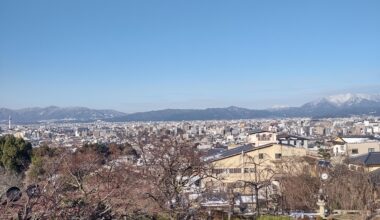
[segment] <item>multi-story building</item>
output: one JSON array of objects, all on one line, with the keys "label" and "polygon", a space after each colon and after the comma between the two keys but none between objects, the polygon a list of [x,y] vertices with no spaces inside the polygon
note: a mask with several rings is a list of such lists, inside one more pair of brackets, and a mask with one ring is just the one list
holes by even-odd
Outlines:
[{"label": "multi-story building", "polygon": [[293,135],[284,134],[280,134],[278,135],[277,136],[277,140],[279,144],[283,144],[292,145],[296,147],[306,148],[307,150],[308,146],[308,141],[309,139],[304,137]]},{"label": "multi-story building", "polygon": [[283,162],[285,158],[290,158],[306,156],[307,154],[307,150],[303,148],[297,148],[290,145],[272,143],[255,147],[253,144],[249,144],[241,146],[225,151],[217,158],[212,161],[213,173],[224,183],[234,183],[240,181],[251,181],[255,179],[265,180],[267,178],[272,174],[271,172],[279,168],[276,164]]},{"label": "multi-story building", "polygon": [[275,143],[277,142],[276,133],[268,131],[256,131],[254,132],[250,132],[247,137],[247,143],[252,144],[254,144],[254,146],[258,146],[263,145]]},{"label": "multi-story building", "polygon": [[377,139],[371,136],[344,136],[342,137],[338,137],[333,140],[333,144],[332,148],[333,150],[333,154],[336,156],[342,155],[349,156],[355,156],[365,154],[371,152],[380,152],[380,141]]}]

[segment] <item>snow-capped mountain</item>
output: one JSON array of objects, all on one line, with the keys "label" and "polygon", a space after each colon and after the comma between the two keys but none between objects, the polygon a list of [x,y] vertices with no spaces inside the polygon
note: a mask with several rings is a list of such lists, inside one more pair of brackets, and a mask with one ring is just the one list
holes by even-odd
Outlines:
[{"label": "snow-capped mountain", "polygon": [[0,122],[6,122],[9,116],[12,116],[12,120],[19,123],[28,122],[35,122],[47,120],[76,120],[80,121],[103,120],[120,122],[125,121],[171,121],[194,120],[218,120],[266,118],[303,117],[321,118],[326,117],[347,117],[355,115],[371,115],[380,116],[380,95],[356,94],[347,93],[349,94],[343,94],[325,97],[315,101],[307,103],[299,107],[286,107],[282,106],[264,110],[259,110],[249,109],[232,106],[225,108],[187,109],[168,109],[153,111],[128,114],[111,110],[95,110],[81,107],[67,108],[61,108],[53,106],[45,108],[31,108],[15,110],[0,108]]},{"label": "snow-capped mountain", "polygon": [[329,104],[337,107],[348,106],[358,105],[364,103],[375,103],[380,102],[380,94],[373,95],[365,94],[359,94],[345,93],[347,94],[342,94],[334,95],[322,98],[318,100],[306,104],[303,106],[316,106]]},{"label": "snow-capped mountain", "polygon": [[314,118],[333,117],[348,117],[354,115],[375,115],[380,116],[380,95],[352,94],[343,94],[341,95],[335,95],[319,99],[319,100],[307,103],[299,107],[287,107],[281,106],[276,108],[272,108],[264,110],[255,110],[236,107],[220,108],[213,108],[196,110],[182,109],[170,109],[130,114],[121,118],[113,119],[116,121],[153,121],[198,120],[206,120],[237,119],[268,118],[299,117],[310,117]]},{"label": "snow-capped mountain", "polygon": [[380,95],[358,94],[353,94],[349,93],[347,94],[343,94],[330,96],[311,102],[307,103],[296,110],[301,114],[306,116],[319,117],[345,117],[353,115],[380,115]]}]

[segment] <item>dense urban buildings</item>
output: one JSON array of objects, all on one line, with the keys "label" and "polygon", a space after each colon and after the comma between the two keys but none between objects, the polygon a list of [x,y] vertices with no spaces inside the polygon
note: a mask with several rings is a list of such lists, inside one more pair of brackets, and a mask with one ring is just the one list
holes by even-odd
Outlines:
[{"label": "dense urban buildings", "polygon": [[[31,142],[35,148],[44,144],[54,147],[79,147],[86,143],[123,143],[127,141],[129,137],[133,137],[138,136],[139,132],[148,131],[154,134],[168,134],[181,137],[199,144],[198,149],[210,149],[221,144],[229,148],[236,145],[261,142],[261,144],[276,142],[293,145],[311,150],[317,150],[333,143],[334,154],[355,154],[356,150],[347,152],[354,145],[359,143],[368,143],[373,142],[375,152],[380,150],[375,144],[380,134],[380,126],[379,117],[352,117],[350,118],[312,119],[308,118],[245,120],[203,121],[157,122],[129,122],[123,123],[98,121],[89,123],[56,123],[52,122],[20,125],[11,125],[11,122],[1,125],[1,135],[12,134],[17,137],[21,137]],[[268,140],[259,139],[255,138],[257,134],[267,135]]]},{"label": "dense urban buildings", "polygon": [[[291,179],[298,178],[307,172],[311,177],[323,180],[323,175],[329,175],[345,163],[347,169],[367,175],[377,176],[380,171],[380,117],[366,117],[334,118],[319,119],[299,118],[240,120],[181,121],[161,122],[126,122],[128,123],[98,121],[86,123],[64,123],[44,122],[32,124],[12,124],[10,116],[8,123],[1,125],[0,136],[5,137],[9,135],[31,142],[33,149],[45,148],[62,149],[77,152],[89,146],[104,146],[108,148],[115,146],[131,146],[128,154],[115,154],[109,162],[128,167],[138,173],[143,166],[158,173],[165,172],[166,168],[161,172],[157,162],[168,154],[177,159],[190,155],[207,168],[204,172],[188,173],[188,171],[175,174],[174,181],[185,178],[181,189],[176,196],[184,196],[189,203],[180,213],[184,213],[184,210],[204,210],[214,217],[238,215],[245,216],[255,216],[259,213],[285,213],[284,205],[288,203],[288,211],[296,211],[303,206],[292,200],[296,192],[289,194],[294,183],[290,183]],[[319,207],[319,211],[306,210],[312,216],[333,214],[327,211],[327,199],[318,200],[305,198],[309,204],[304,207]],[[181,143],[191,143],[194,147],[172,155],[176,150],[183,149]],[[165,143],[171,143],[165,151]],[[150,139],[154,136],[160,140]],[[374,180],[374,184],[380,183]],[[281,197],[282,201],[277,200]]]}]

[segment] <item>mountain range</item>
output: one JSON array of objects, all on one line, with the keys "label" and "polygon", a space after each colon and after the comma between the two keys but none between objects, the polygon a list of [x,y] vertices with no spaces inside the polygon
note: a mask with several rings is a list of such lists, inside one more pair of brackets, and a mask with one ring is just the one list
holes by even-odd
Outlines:
[{"label": "mountain range", "polygon": [[5,108],[0,108],[0,121],[8,121],[10,115],[12,119],[12,122],[21,123],[31,123],[45,121],[85,121],[104,120],[112,118],[121,117],[127,114],[113,110],[96,110],[83,107],[69,107],[63,108],[55,106],[50,106],[43,108],[38,107],[32,108],[26,108],[17,110],[13,110]]},{"label": "mountain range", "polygon": [[349,94],[334,95],[310,102],[298,107],[285,107],[260,110],[249,109],[232,106],[225,108],[187,109],[168,109],[128,114],[112,110],[97,110],[81,107],[62,108],[54,106],[43,108],[29,108],[14,110],[4,108],[0,108],[0,121],[5,122],[11,116],[13,122],[20,123],[31,123],[45,121],[87,121],[102,120],[115,122],[138,121],[171,121],[194,120],[216,120],[270,118],[301,117],[321,118],[326,117],[347,117],[355,115],[369,115],[380,116],[380,95],[354,94]]}]

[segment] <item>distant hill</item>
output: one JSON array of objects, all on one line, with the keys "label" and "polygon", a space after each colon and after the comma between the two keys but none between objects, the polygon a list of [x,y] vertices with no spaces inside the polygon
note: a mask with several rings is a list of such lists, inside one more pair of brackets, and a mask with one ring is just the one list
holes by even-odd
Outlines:
[{"label": "distant hill", "polygon": [[112,110],[96,110],[83,107],[72,107],[62,108],[55,106],[49,106],[51,107],[41,108],[38,107],[34,108],[26,108],[17,110],[13,110],[4,108],[0,108],[0,121],[7,121],[10,115],[12,117],[12,121],[16,123],[29,123],[43,121],[84,121],[103,120],[111,118],[120,117],[127,115],[124,113]]},{"label": "distant hill", "polygon": [[234,119],[245,119],[263,117],[267,117],[268,112],[265,110],[253,110],[231,106],[226,108],[209,108],[201,110],[195,109],[169,109],[154,111],[135,113],[131,114],[119,118],[109,119],[112,121],[170,121],[193,120],[214,120],[227,119],[225,120]]},{"label": "distant hill", "polygon": [[244,119],[267,118],[301,117],[323,118],[324,117],[347,117],[355,115],[373,115],[380,116],[380,95],[349,94],[344,94],[342,95],[330,96],[311,102],[305,104],[299,107],[293,107],[277,108],[262,110],[254,110],[236,107],[233,106],[225,108],[209,108],[201,110],[191,109],[169,109],[154,111],[135,113],[124,116],[123,117],[110,119],[112,121],[169,121],[192,120],[203,120]]},{"label": "distant hill", "polygon": [[371,115],[380,116],[380,95],[350,94],[344,94],[342,95],[330,96],[311,102],[305,104],[299,107],[293,107],[277,108],[261,110],[254,110],[232,106],[225,108],[187,109],[169,109],[128,114],[112,110],[96,110],[82,107],[64,108],[53,106],[42,108],[29,108],[17,110],[13,110],[4,108],[0,108],[0,121],[7,121],[10,114],[14,122],[23,123],[27,123],[43,121],[86,121],[103,120],[116,122],[139,121],[171,121],[194,120],[221,120],[244,119],[267,118],[302,117],[322,118],[325,117],[347,117],[355,115]]}]

